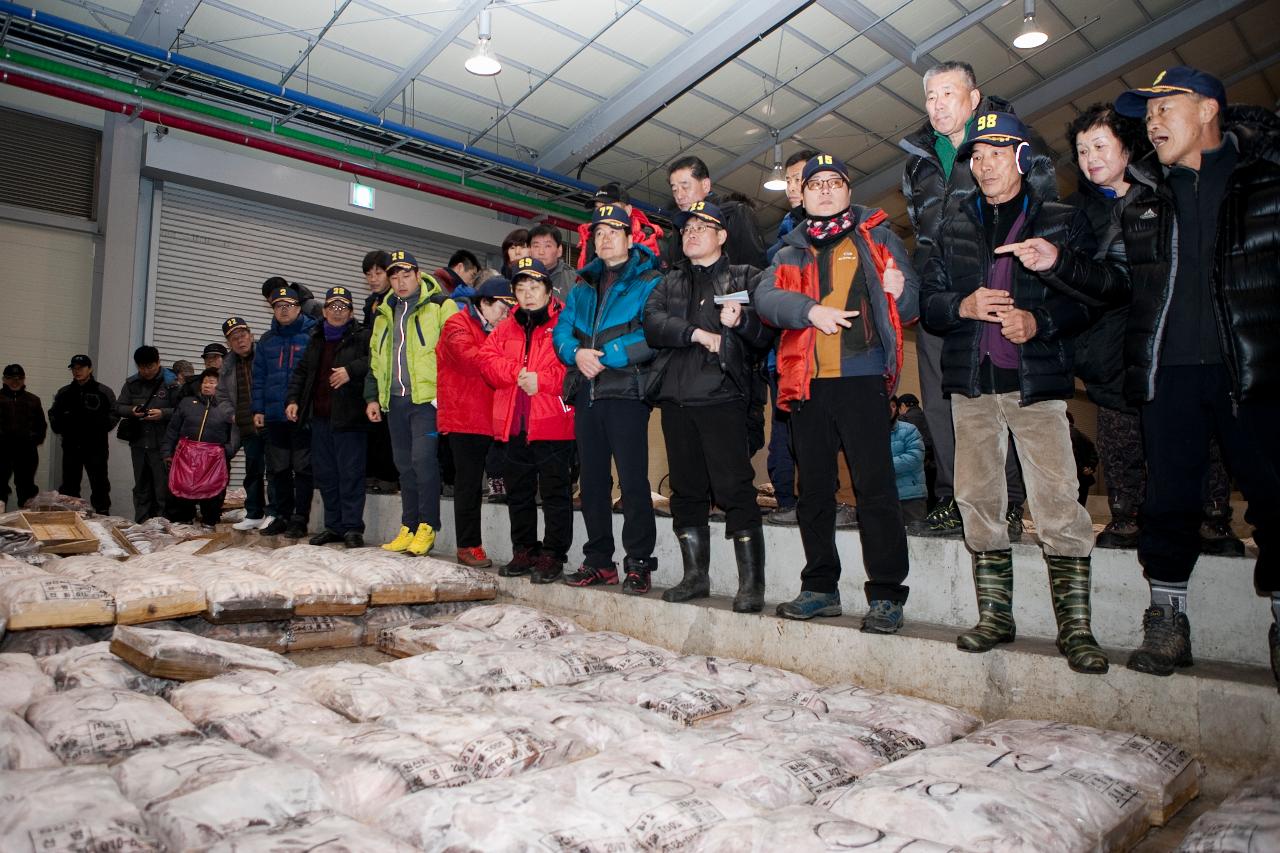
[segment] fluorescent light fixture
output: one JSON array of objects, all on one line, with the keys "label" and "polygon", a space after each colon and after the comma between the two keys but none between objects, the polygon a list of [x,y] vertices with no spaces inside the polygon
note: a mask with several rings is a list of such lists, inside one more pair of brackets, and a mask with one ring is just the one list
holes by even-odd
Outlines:
[{"label": "fluorescent light fixture", "polygon": [[375,192],[373,187],[355,181],[350,184],[349,201],[350,206],[371,210],[375,208]]},{"label": "fluorescent light fixture", "polygon": [[1048,40],[1048,36],[1036,22],[1035,0],[1024,0],[1024,11],[1023,22],[1018,35],[1013,39],[1013,47],[1024,50],[1036,48],[1045,44]]},{"label": "fluorescent light fixture", "polygon": [[467,71],[478,76],[493,76],[499,73],[502,67],[499,61],[490,51],[490,42],[492,37],[491,20],[489,8],[487,7],[479,13],[478,22],[478,40],[475,48],[469,58],[465,61],[464,66]]},{"label": "fluorescent light fixture", "polygon": [[774,149],[774,163],[770,175],[763,185],[764,189],[772,191],[786,191],[787,185],[784,168],[782,162],[782,150],[781,146],[777,141],[777,134],[775,131],[774,136],[775,140]]}]

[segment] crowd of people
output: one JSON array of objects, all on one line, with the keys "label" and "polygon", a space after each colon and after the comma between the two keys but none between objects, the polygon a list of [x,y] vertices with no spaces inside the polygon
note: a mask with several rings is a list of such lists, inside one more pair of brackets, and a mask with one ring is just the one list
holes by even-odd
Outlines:
[{"label": "crowd of people", "polygon": [[[1081,114],[1066,130],[1079,172],[1079,193],[1059,201],[1053,164],[1040,139],[1004,100],[982,93],[966,62],[942,62],[923,76],[926,123],[900,143],[909,155],[902,180],[915,241],[910,252],[882,211],[853,203],[850,170],[835,155],[801,150],[785,163],[789,210],[768,247],[747,199],[717,196],[704,162],[688,156],[669,164],[675,231],[665,234],[614,183],[600,188],[574,264],[560,230],[546,225],[513,231],[501,245],[501,271],[488,271],[465,249],[430,273],[407,250],[371,251],[361,264],[370,292],[361,318],[348,288],[330,287],[322,299],[280,277],[262,284],[273,318],[259,337],[244,317],[229,317],[203,355],[206,369],[183,382],[145,345],[118,396],[93,380],[90,357],[78,354],[49,414],[64,443],[62,492],[78,496],[82,468],[88,471],[95,510],[109,510],[105,445],[113,427],[131,446],[136,514],[217,520],[222,497],[192,503],[167,496],[164,476],[178,439],[199,437],[245,455],[246,517],[238,529],[307,536],[313,487],[322,492],[324,527],[309,541],[363,547],[366,483],[398,481],[402,525],[386,550],[426,555],[440,529],[443,480],[451,485],[458,561],[488,567],[479,518],[485,489],[508,503],[512,555],[499,574],[648,593],[658,532],[649,479],[648,418],[658,408],[670,474],[670,513],[684,571],[664,601],[709,597],[710,518],[721,513],[740,576],[734,611],[760,612],[765,598],[764,522],[798,525],[805,559],[799,595],[776,606],[779,617],[802,620],[842,614],[837,528],[856,527],[866,576],[863,632],[893,634],[902,627],[909,588],[908,535],[961,536],[972,553],[979,622],[956,639],[959,649],[981,653],[1014,640],[1012,550],[1029,506],[1046,562],[1060,650],[1075,672],[1106,673],[1110,661],[1091,633],[1090,576],[1093,547],[1134,547],[1151,587],[1141,646],[1127,658],[1130,669],[1162,676],[1192,662],[1187,583],[1201,551],[1244,554],[1230,530],[1230,479],[1243,492],[1258,551],[1253,583],[1276,617],[1267,641],[1280,680],[1280,581],[1274,548],[1280,476],[1268,427],[1280,414],[1279,120],[1269,111],[1228,105],[1220,80],[1184,66]],[[44,414],[14,364],[4,370],[4,474],[14,471],[20,500],[33,493],[34,449],[44,438]],[[764,445],[764,405],[774,407],[768,466],[779,508],[766,517],[759,508],[751,459]],[[1068,421],[1077,376],[1100,408],[1097,451]],[[1100,457],[1112,518],[1097,540],[1083,499]],[[904,329],[915,324],[921,396],[895,396],[903,362]],[[588,531],[581,566],[567,569],[576,502]],[[621,493],[621,552],[613,537],[613,471]]]}]

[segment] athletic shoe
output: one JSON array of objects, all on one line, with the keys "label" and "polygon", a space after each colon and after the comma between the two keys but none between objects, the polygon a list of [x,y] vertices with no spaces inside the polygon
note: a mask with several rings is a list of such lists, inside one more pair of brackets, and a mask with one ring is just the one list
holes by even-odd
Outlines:
[{"label": "athletic shoe", "polygon": [[434,543],[436,537],[436,533],[430,525],[424,522],[419,524],[412,541],[405,552],[417,556],[425,556],[430,550]]},{"label": "athletic shoe", "polygon": [[564,583],[571,586],[582,587],[601,585],[617,585],[619,581],[616,567],[598,568],[587,567],[584,563],[579,570],[564,578]]},{"label": "athletic shoe", "polygon": [[956,503],[951,498],[940,502],[931,512],[927,514],[923,521],[912,522],[907,528],[907,534],[915,536],[934,537],[959,536],[963,535],[962,520]]},{"label": "athletic shoe", "polygon": [[549,584],[562,577],[564,561],[545,551],[536,556],[530,578],[531,583],[538,584]]},{"label": "athletic shoe", "polygon": [[480,568],[487,568],[492,566],[492,561],[487,555],[483,547],[477,546],[473,547],[459,548],[457,552],[457,562],[466,566]]},{"label": "athletic shoe", "polygon": [[796,598],[789,602],[780,603],[776,609],[776,614],[784,618],[798,620],[806,620],[816,617],[836,617],[842,614],[841,600],[838,592],[828,594],[811,591],[802,591]]},{"label": "athletic shoe", "polygon": [[396,537],[391,541],[382,545],[381,549],[393,552],[404,552],[413,541],[414,536],[408,527],[402,525]]},{"label": "athletic shoe", "polygon": [[904,620],[902,604],[886,600],[871,600],[868,612],[864,615],[860,629],[862,633],[887,634],[895,634],[901,629]]},{"label": "athletic shoe", "polygon": [[268,517],[264,518],[246,518],[232,525],[232,530],[245,531],[256,530],[274,521],[274,517]]}]

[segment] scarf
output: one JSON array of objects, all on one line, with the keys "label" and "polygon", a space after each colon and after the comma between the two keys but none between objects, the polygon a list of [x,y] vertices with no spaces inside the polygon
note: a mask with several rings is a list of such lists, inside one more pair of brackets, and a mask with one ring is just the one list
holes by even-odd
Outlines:
[{"label": "scarf", "polygon": [[323,324],[324,339],[328,342],[332,342],[340,340],[351,326],[352,322],[351,320],[341,326],[333,326],[326,320]]},{"label": "scarf", "polygon": [[832,242],[852,230],[857,224],[856,216],[850,207],[830,217],[821,218],[817,217],[809,217],[805,223],[805,232],[811,243],[822,245]]}]

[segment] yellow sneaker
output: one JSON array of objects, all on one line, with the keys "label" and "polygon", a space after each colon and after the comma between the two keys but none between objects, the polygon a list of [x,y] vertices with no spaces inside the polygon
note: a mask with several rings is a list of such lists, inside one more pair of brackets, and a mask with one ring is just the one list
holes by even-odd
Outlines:
[{"label": "yellow sneaker", "polygon": [[400,530],[397,536],[390,542],[383,544],[380,548],[393,552],[403,552],[408,549],[414,540],[414,536],[407,526],[401,526]]},{"label": "yellow sneaker", "polygon": [[436,533],[428,523],[420,523],[416,532],[406,550],[410,554],[418,556],[424,556],[429,552],[435,541]]}]

